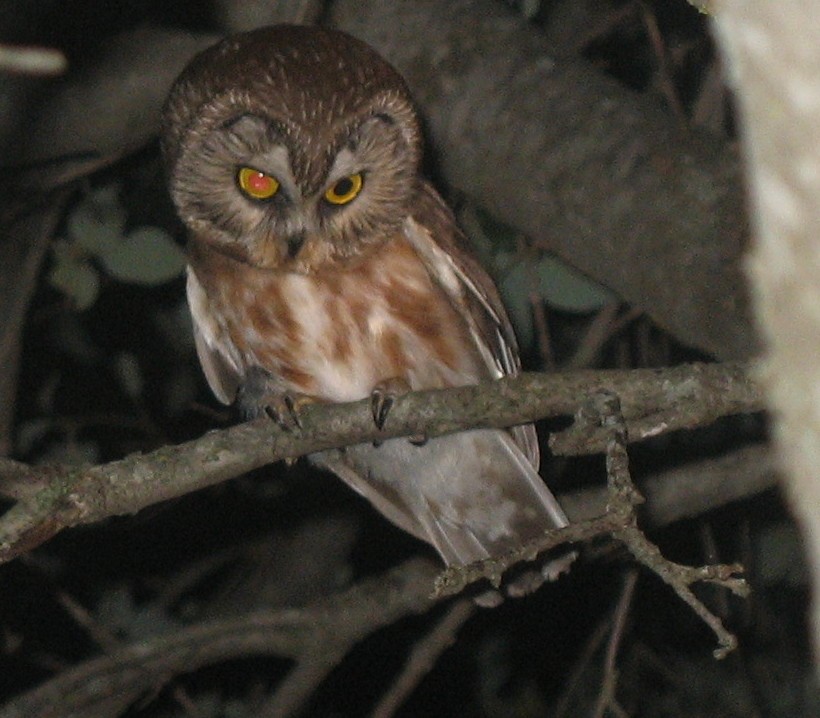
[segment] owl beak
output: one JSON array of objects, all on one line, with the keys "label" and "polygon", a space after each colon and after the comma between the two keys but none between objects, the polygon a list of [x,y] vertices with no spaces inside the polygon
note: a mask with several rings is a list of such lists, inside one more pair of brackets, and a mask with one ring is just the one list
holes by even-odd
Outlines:
[{"label": "owl beak", "polygon": [[306,239],[306,235],[304,231],[300,231],[291,235],[286,238],[287,254],[290,259],[294,259],[301,249]]}]

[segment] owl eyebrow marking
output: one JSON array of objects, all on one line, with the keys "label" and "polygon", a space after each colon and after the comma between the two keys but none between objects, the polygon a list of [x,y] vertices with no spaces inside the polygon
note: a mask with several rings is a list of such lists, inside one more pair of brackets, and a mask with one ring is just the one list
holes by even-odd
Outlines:
[{"label": "owl eyebrow marking", "polygon": [[331,183],[343,177],[358,172],[363,174],[363,168],[359,166],[357,158],[354,154],[355,146],[346,145],[340,149],[336,155],[332,165],[326,175],[326,182]]},{"label": "owl eyebrow marking", "polygon": [[395,125],[396,123],[395,118],[386,113],[382,112],[377,112],[372,115],[373,118],[381,121],[389,125]]},{"label": "owl eyebrow marking", "polygon": [[226,121],[222,126],[232,141],[252,152],[256,151],[273,142],[279,142],[289,135],[289,128],[284,124],[273,119],[250,113],[243,113]]}]

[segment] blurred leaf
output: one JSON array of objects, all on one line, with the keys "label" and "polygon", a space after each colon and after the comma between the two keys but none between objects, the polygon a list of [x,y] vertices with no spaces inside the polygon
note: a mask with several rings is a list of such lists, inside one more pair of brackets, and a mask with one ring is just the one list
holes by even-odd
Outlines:
[{"label": "blurred leaf", "polygon": [[[100,361],[105,360],[106,354],[100,347],[96,345],[88,328],[75,311],[63,311],[50,328],[50,343],[62,353],[83,364],[89,364]],[[40,409],[46,411],[45,406]]]},{"label": "blurred leaf", "polygon": [[16,442],[16,451],[20,454],[26,454],[32,450],[36,444],[42,440],[53,427],[54,421],[50,418],[37,418],[21,423],[17,429]]},{"label": "blurred leaf", "polygon": [[56,240],[52,246],[52,253],[54,261],[48,276],[49,283],[54,287],[70,298],[78,310],[85,310],[94,304],[99,293],[100,281],[97,271],[85,260],[76,256],[72,250],[70,244],[64,240]]},{"label": "blurred leaf", "polygon": [[538,280],[538,292],[552,307],[565,311],[579,313],[588,313],[593,312],[617,300],[616,295],[608,289],[588,278],[580,272],[552,255],[543,255],[538,261],[535,270]]},{"label": "blurred leaf", "polygon": [[795,525],[791,523],[780,523],[768,527],[761,531],[755,542],[755,566],[759,580],[767,584],[779,583],[797,587],[809,586],[810,578],[805,561],[805,555],[801,537]]},{"label": "blurred leaf", "polygon": [[78,204],[68,217],[67,223],[69,236],[84,250],[90,254],[99,256],[109,251],[110,247],[120,242],[123,236],[126,222],[126,211],[118,199],[119,189],[116,184],[110,184],[96,190]]},{"label": "blurred leaf", "polygon": [[65,466],[88,466],[98,463],[101,455],[99,445],[93,441],[80,441],[70,437],[49,443],[45,450],[39,453],[37,459],[38,463],[47,464],[57,464]]},{"label": "blurred leaf", "polygon": [[556,258],[541,254],[534,263],[518,255],[501,252],[494,257],[499,266],[492,273],[496,277],[502,297],[516,331],[520,344],[525,347],[532,341],[534,330],[533,324],[532,301],[533,296],[543,299],[554,309],[581,314],[593,312],[616,300],[616,296],[606,288],[593,282],[576,270]]},{"label": "blurred leaf", "polygon": [[181,624],[174,619],[163,602],[139,604],[135,601],[129,587],[122,585],[105,592],[95,611],[95,618],[105,627],[128,640],[143,640],[147,637],[163,634],[179,628]]},{"label": "blurred leaf", "polygon": [[176,370],[163,384],[164,410],[171,416],[177,416],[189,409],[197,397],[198,389],[198,384],[194,374],[190,368],[193,364],[187,363]]},{"label": "blurred leaf", "polygon": [[516,253],[520,234],[510,227],[497,221],[486,212],[471,204],[466,204],[459,213],[458,218],[459,225],[469,237],[471,246],[478,255],[484,266],[492,272],[497,268],[504,269],[501,265]]},{"label": "blurred leaf", "polygon": [[499,222],[478,207],[468,204],[461,209],[458,219],[480,259],[497,283],[520,343],[524,348],[531,344],[534,333],[532,309],[532,296],[539,297],[558,310],[576,313],[591,313],[616,300],[614,294],[559,259],[547,254],[523,255],[520,234],[508,226]]},{"label": "blurred leaf", "polygon": [[514,327],[519,343],[523,347],[530,346],[534,336],[533,316],[530,295],[532,288],[532,279],[524,262],[519,261],[501,273],[496,274],[500,293]]},{"label": "blurred leaf", "polygon": [[153,322],[161,333],[164,340],[181,356],[194,356],[195,348],[192,326],[192,320],[187,300],[183,296],[173,308],[159,308],[152,316]]},{"label": "blurred leaf", "polygon": [[540,10],[541,0],[522,0],[521,5],[521,12],[523,16],[529,20],[533,20]]},{"label": "blurred leaf", "polygon": [[156,285],[172,280],[181,274],[185,265],[184,253],[174,242],[170,235],[158,227],[141,227],[129,234],[124,240],[106,248],[100,259],[105,269],[117,280],[146,285]]},{"label": "blurred leaf", "polygon": [[122,352],[116,356],[115,363],[115,370],[120,383],[127,395],[132,399],[139,399],[142,395],[144,384],[142,371],[135,355],[129,352]]},{"label": "blurred leaf", "polygon": [[178,276],[184,267],[184,254],[169,235],[158,227],[141,227],[125,236],[126,212],[119,199],[119,186],[113,183],[96,190],[77,206],[68,218],[68,232],[75,245],[74,253],[79,255],[86,254],[98,259],[109,274],[119,281],[148,285],[162,284]]}]

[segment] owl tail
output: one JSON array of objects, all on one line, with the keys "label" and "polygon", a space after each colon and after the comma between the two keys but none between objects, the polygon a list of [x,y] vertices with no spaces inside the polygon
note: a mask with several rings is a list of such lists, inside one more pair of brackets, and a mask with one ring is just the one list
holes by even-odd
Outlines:
[{"label": "owl tail", "polygon": [[[404,439],[389,440],[377,447],[366,445],[351,447],[337,454],[334,462],[322,462],[366,497],[388,518],[401,527],[434,546],[448,566],[461,565],[503,554],[551,529],[567,526],[567,518],[554,496],[507,432],[496,430],[473,430],[431,439],[419,447]],[[568,554],[548,562],[537,572],[529,572],[506,587],[509,594],[518,595],[532,591],[546,579],[552,579],[568,567],[575,555]]]}]

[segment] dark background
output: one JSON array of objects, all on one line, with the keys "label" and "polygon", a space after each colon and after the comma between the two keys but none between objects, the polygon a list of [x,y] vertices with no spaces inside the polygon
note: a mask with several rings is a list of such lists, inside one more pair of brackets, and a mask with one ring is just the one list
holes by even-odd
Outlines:
[{"label": "dark background", "polygon": [[[196,361],[184,301],[184,279],[134,271],[118,274],[79,232],[90,231],[82,218],[96,216],[98,231],[122,243],[139,227],[159,228],[163,243],[182,246],[185,238],[168,199],[151,122],[123,139],[119,150],[47,154],[29,148],[59,146],[61,93],[70,81],[108,93],[110,75],[141,48],[124,39],[149,26],[220,35],[226,31],[225,12],[207,2],[0,1],[0,41],[60,48],[69,59],[69,76],[43,80],[10,75],[1,90],[6,115],[0,135],[8,217],[28,202],[62,202],[56,229],[26,290],[30,298],[7,366],[16,399],[4,432],[5,447],[14,458],[33,463],[97,463],[179,442],[238,420],[210,396]],[[33,688],[68,668],[123,644],[198,621],[266,606],[300,606],[428,549],[391,526],[342,484],[299,463],[292,467],[275,466],[135,515],[67,532],[16,562],[0,567],[0,702]],[[666,555],[682,562],[743,561],[754,591],[745,602],[708,588],[698,593],[741,639],[741,647],[722,663],[713,660],[714,636],[656,577],[640,573],[619,651],[616,696],[626,716],[815,716],[820,708],[812,680],[804,627],[807,589],[797,534],[777,493],[772,491],[651,533]],[[596,279],[557,293],[572,258],[545,233],[525,232],[450,169],[455,150],[432,119],[427,170],[448,198],[505,292],[529,369],[661,366],[752,352],[746,320],[721,314],[738,332],[699,333],[703,323],[684,327],[651,290],[608,282],[585,260],[574,265]],[[621,549],[603,543],[590,548],[569,576],[529,597],[474,616],[399,712],[402,716],[591,716],[601,685],[610,623],[632,563]],[[621,87],[676,133],[702,138],[729,153],[734,142],[731,100],[721,82],[706,19],[681,0],[674,2],[496,2],[499,19],[480,17],[474,33],[513,18],[549,39],[553,54]],[[172,678],[125,716],[250,716],[286,673],[288,662],[252,656]],[[304,714],[313,716],[365,716],[390,685],[416,643],[446,610],[441,606],[428,615],[405,620],[364,640],[322,683]],[[766,435],[761,417],[739,417],[706,429],[643,443],[630,454],[637,477],[726,451]],[[604,482],[600,457],[569,461],[546,456],[542,473],[559,492]],[[690,293],[661,256],[643,257],[633,276],[647,266],[682,304]],[[635,186],[636,217],[655,203],[654,196]],[[321,20],[332,20],[338,3],[308,3]],[[17,255],[12,232],[0,237],[8,267]],[[435,111],[436,86],[413,88]],[[563,257],[557,270],[543,262],[545,246]],[[594,341],[590,328],[612,313],[602,337]],[[166,66],[139,82],[165,82]],[[703,168],[716,184],[725,181],[712,166]],[[92,131],[99,119],[90,108],[85,120]],[[747,336],[721,344],[714,336]],[[683,230],[673,244],[687,248]]]}]

